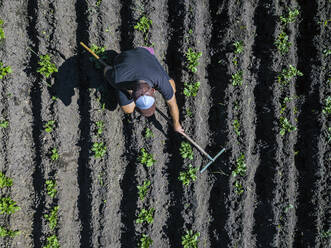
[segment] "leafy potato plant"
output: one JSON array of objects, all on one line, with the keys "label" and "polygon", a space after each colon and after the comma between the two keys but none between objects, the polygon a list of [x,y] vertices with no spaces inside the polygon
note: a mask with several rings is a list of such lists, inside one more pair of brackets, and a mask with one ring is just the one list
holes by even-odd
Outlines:
[{"label": "leafy potato plant", "polygon": [[153,155],[148,153],[145,149],[146,148],[141,148],[140,151],[140,155],[138,157],[138,161],[142,164],[148,166],[146,167],[150,167],[157,161],[153,159]]},{"label": "leafy potato plant", "polygon": [[180,175],[178,179],[181,181],[183,185],[188,186],[191,182],[192,181],[194,182],[197,178],[196,174],[198,169],[193,167],[190,163],[186,171],[184,171],[180,172]]},{"label": "leafy potato plant", "polygon": [[40,61],[38,63],[40,67],[39,68],[37,71],[38,72],[46,78],[50,78],[53,73],[58,72],[58,70],[54,63],[51,62],[51,60],[50,55],[46,54],[47,55],[40,55],[39,57]]},{"label": "leafy potato plant", "polygon": [[182,157],[182,158],[186,159],[187,158],[191,160],[193,160],[193,155],[194,155],[191,145],[187,142],[183,141],[181,144],[181,146],[179,150]]},{"label": "leafy potato plant", "polygon": [[185,235],[182,236],[182,242],[183,248],[197,248],[198,246],[198,239],[200,235],[200,232],[198,232],[194,233],[193,230],[188,230]]}]

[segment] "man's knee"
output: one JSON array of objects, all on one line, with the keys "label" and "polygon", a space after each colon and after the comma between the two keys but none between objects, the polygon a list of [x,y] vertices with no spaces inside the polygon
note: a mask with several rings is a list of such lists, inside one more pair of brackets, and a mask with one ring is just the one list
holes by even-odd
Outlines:
[{"label": "man's knee", "polygon": [[129,114],[133,113],[133,112],[135,108],[135,103],[133,102],[127,105],[121,106],[122,109],[124,113]]}]

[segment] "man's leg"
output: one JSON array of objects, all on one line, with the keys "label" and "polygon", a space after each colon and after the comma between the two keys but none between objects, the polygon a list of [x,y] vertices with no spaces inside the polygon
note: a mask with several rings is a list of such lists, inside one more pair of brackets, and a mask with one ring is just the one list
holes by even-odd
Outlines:
[{"label": "man's leg", "polygon": [[135,102],[130,102],[132,103],[122,106],[121,107],[124,112],[124,113],[129,114],[133,113],[133,112],[135,108]]}]

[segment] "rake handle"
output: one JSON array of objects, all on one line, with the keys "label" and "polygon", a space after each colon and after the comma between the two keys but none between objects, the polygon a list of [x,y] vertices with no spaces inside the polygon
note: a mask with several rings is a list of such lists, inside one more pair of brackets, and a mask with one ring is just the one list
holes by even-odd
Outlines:
[{"label": "rake handle", "polygon": [[80,46],[81,45],[90,53],[103,65],[105,66],[109,66],[101,59],[100,58],[97,54],[96,54],[88,47],[82,42],[80,42]]},{"label": "rake handle", "polygon": [[203,149],[193,140],[186,134],[184,132],[180,134],[183,136],[191,143],[201,152],[205,155],[212,161],[214,161],[214,159]]}]

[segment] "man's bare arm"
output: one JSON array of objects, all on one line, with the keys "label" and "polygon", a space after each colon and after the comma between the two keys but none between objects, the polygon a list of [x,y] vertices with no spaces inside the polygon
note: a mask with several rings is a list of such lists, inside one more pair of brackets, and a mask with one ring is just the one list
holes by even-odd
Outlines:
[{"label": "man's bare arm", "polygon": [[179,119],[179,113],[178,106],[176,100],[175,94],[176,90],[175,86],[175,82],[171,79],[169,81],[174,91],[174,93],[171,99],[167,101],[167,103],[169,107],[170,114],[173,120],[173,122],[174,130],[178,132],[185,132],[180,124]]}]

